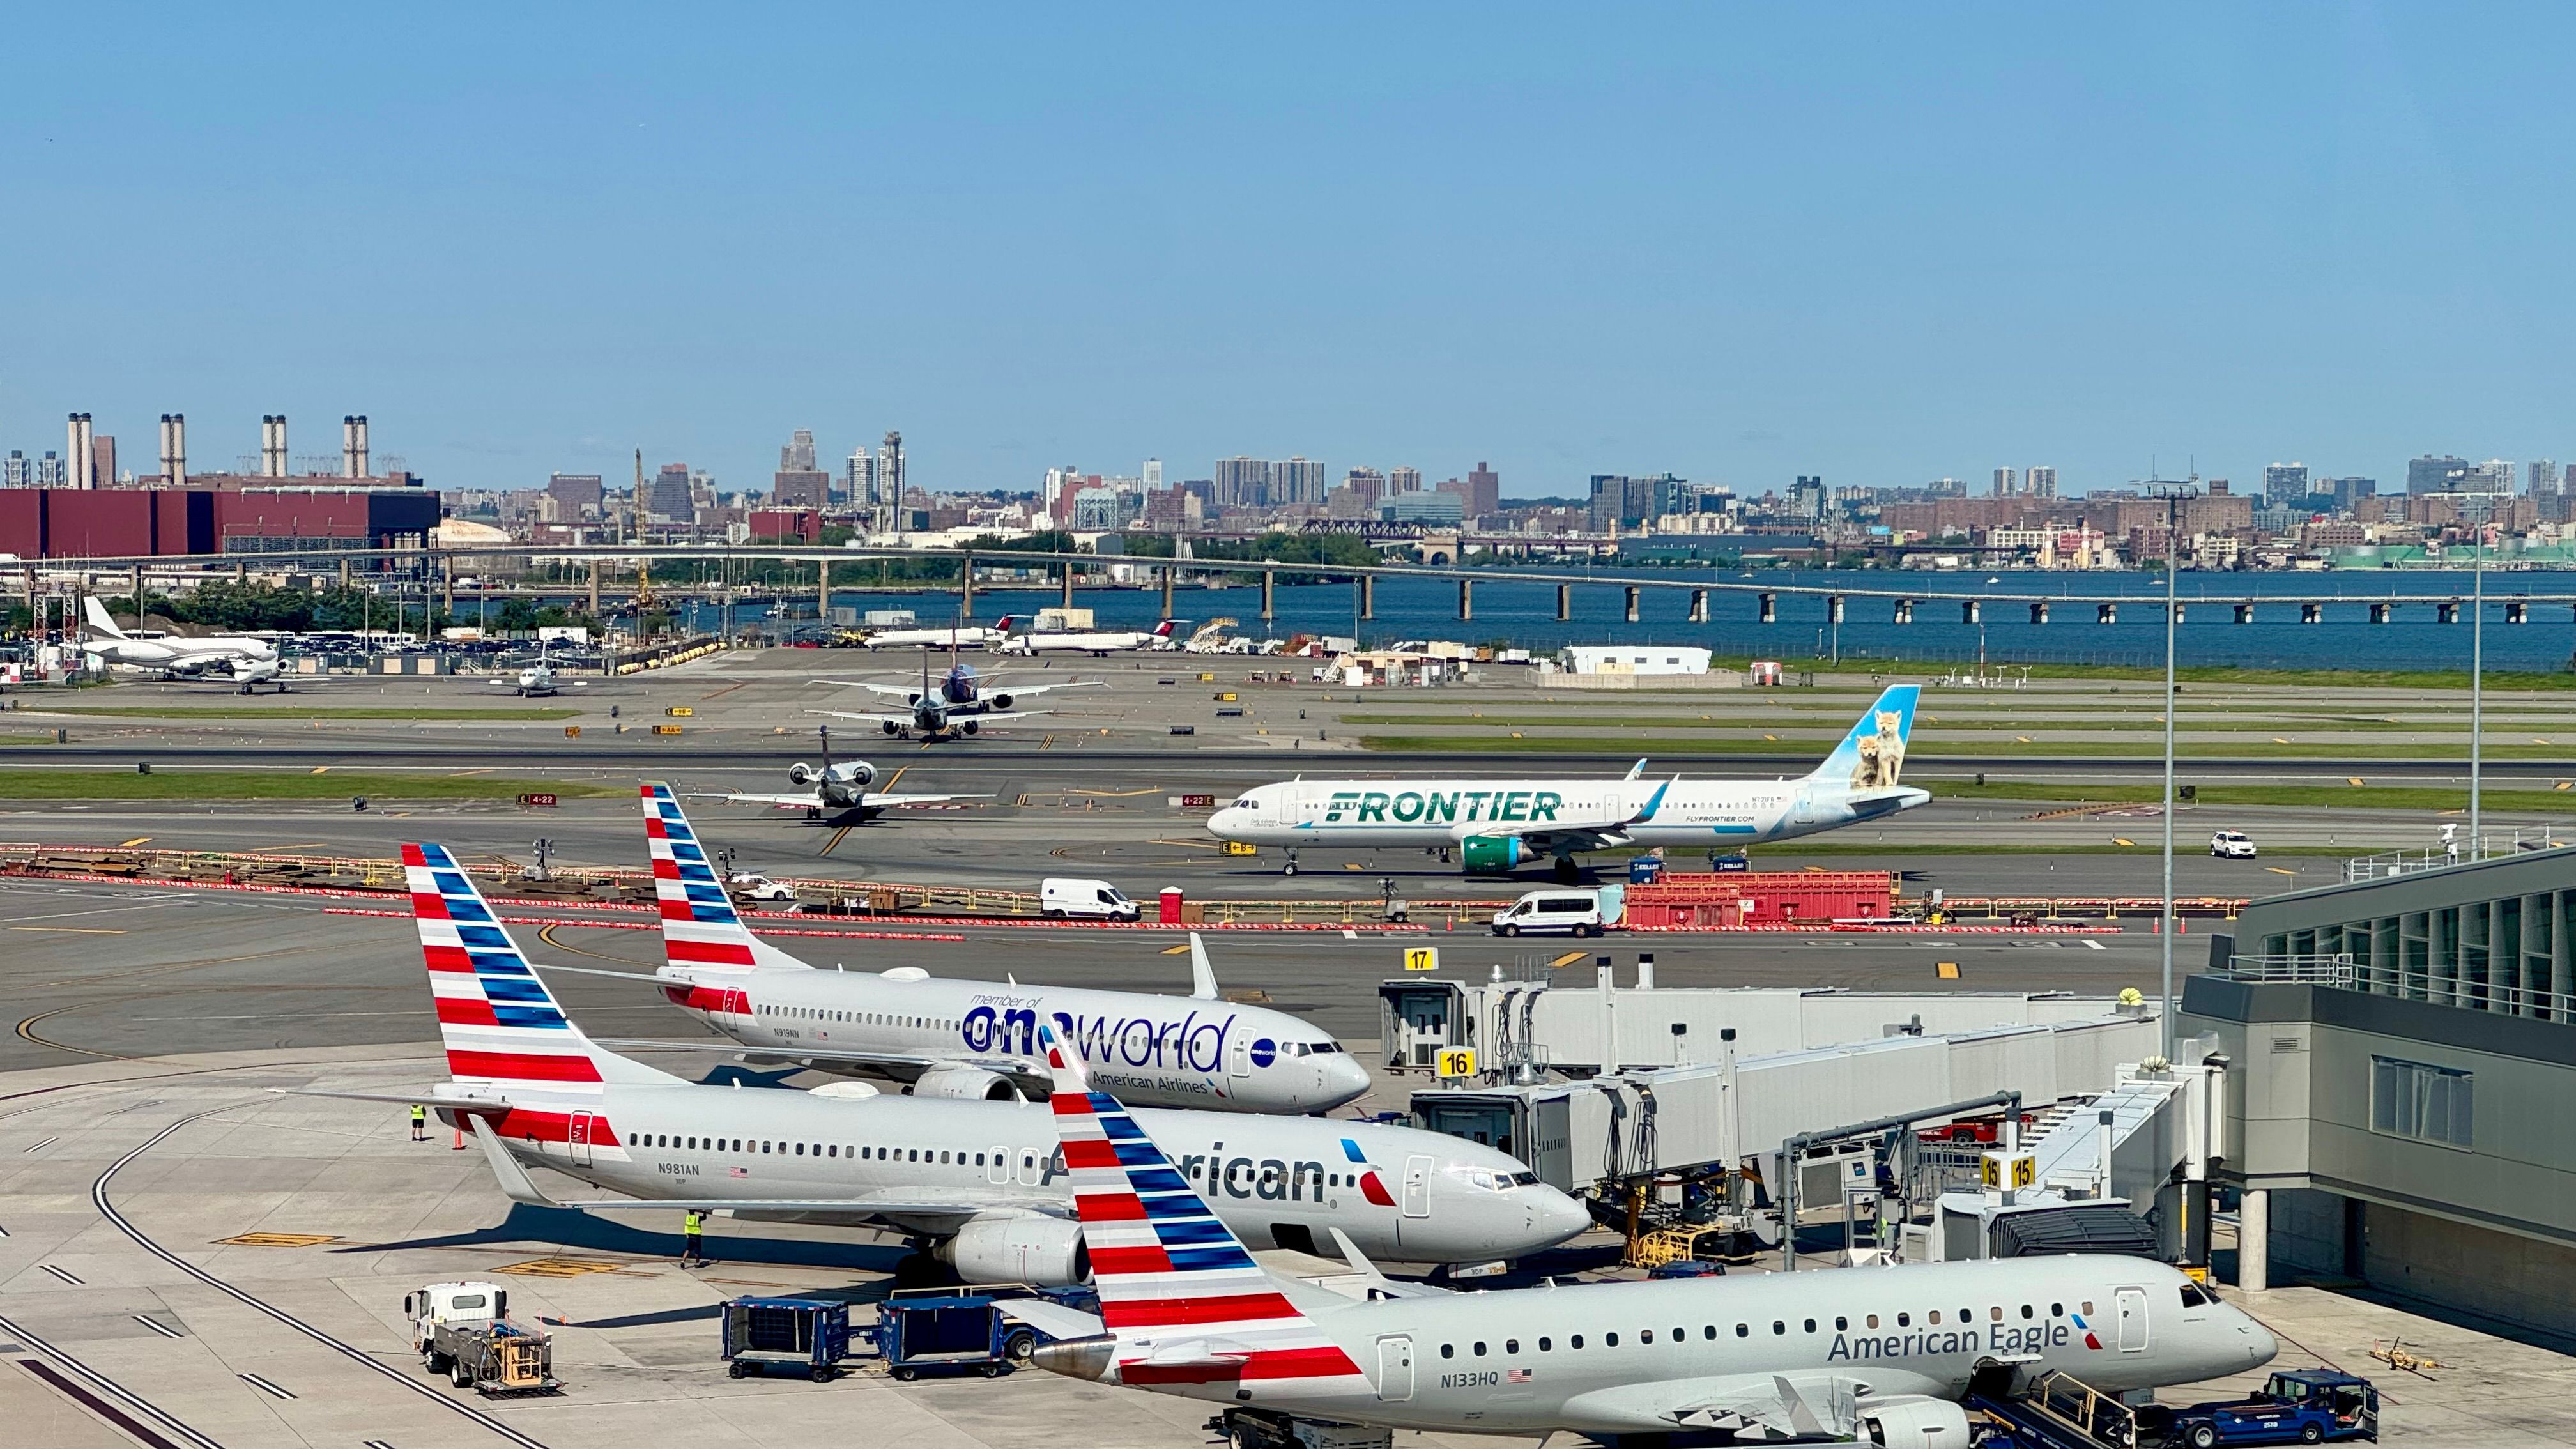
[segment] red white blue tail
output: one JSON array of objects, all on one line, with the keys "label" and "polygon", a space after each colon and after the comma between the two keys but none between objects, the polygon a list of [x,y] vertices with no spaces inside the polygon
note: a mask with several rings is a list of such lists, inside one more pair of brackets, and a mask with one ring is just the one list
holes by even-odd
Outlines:
[{"label": "red white blue tail", "polygon": [[759,941],[744,925],[670,786],[662,783],[644,783],[640,794],[667,960],[673,966],[690,968],[691,974],[746,973],[761,968],[810,969],[809,964]]},{"label": "red white blue tail", "polygon": [[1078,1054],[1067,1051],[1051,1022],[1039,1028],[1054,1087],[1051,1103],[1106,1324],[1116,1340],[1112,1357],[1119,1381],[1136,1385],[1260,1384],[1264,1397],[1369,1393],[1369,1382],[1347,1353],[1287,1297],[1114,1096],[1091,1090]]},{"label": "red white blue tail", "polygon": [[408,886],[451,1077],[460,1084],[562,1095],[598,1096],[607,1082],[671,1082],[676,1078],[593,1046],[566,1016],[465,872],[443,846],[425,843],[402,846]]}]

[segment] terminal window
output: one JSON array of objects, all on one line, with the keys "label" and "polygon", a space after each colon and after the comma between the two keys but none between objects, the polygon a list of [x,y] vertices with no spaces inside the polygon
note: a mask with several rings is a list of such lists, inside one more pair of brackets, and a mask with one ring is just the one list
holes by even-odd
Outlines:
[{"label": "terminal window", "polygon": [[2466,1148],[2473,1145],[2473,1074],[2396,1058],[2373,1056],[2371,1129],[2386,1134]]}]

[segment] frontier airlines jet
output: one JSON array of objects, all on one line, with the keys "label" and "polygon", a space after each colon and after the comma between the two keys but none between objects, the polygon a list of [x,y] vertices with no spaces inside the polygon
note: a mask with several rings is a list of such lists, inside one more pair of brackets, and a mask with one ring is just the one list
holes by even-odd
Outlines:
[{"label": "frontier airlines jet", "polygon": [[1208,828],[1222,840],[1285,848],[1285,873],[1295,874],[1301,847],[1457,849],[1469,873],[1508,873],[1523,863],[1553,856],[1558,879],[1572,881],[1577,852],[1628,847],[1729,847],[1792,838],[1881,817],[1928,803],[1929,792],[1898,784],[1920,689],[1902,684],[1886,689],[1818,768],[1804,777],[1766,781],[1645,780],[1642,759],[1624,778],[1297,780],[1258,786],[1212,817]]},{"label": "frontier airlines jet", "polygon": [[1156,1143],[1154,1124],[1089,1086],[1079,1057],[1053,1049],[1053,1110],[1101,1305],[1097,1319],[1064,1308],[1043,1325],[1060,1340],[1036,1349],[1037,1365],[1074,1377],[1204,1400],[1268,1415],[1421,1430],[1543,1436],[1558,1429],[1602,1437],[1716,1430],[1743,1439],[1830,1439],[1929,1449],[1966,1449],[1970,1428],[1958,1400],[1973,1390],[2010,1390],[2018,1378],[2059,1369],[2108,1394],[2189,1383],[2255,1368],[2277,1352],[2271,1333],[2170,1266],[2130,1256],[2081,1255],[1461,1293],[1375,1277],[1346,1242],[1345,1254],[1370,1282],[1364,1298],[1264,1270]]}]

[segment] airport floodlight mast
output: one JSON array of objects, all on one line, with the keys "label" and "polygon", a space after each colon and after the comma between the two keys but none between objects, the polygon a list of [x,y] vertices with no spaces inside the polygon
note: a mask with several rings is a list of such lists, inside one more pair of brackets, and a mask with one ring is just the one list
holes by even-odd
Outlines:
[{"label": "airport floodlight mast", "polygon": [[2481,858],[2485,852],[2481,827],[2482,781],[2483,578],[2487,538],[2487,521],[2482,519],[2478,524],[2477,540],[2473,550],[2472,638],[2470,756],[2468,809],[2472,859]]},{"label": "airport floodlight mast", "polygon": [[2166,581],[2162,820],[2162,897],[2160,923],[2160,1051],[2165,1060],[2171,1061],[2175,1047],[2174,937],[2176,928],[2174,872],[2176,790],[2175,785],[2176,729],[2176,630],[2179,608],[2177,586],[2179,525],[2185,514],[2184,503],[2201,495],[2197,479],[2176,483],[2152,483],[2145,490],[2148,496],[2165,500],[2167,521],[2165,575]]}]

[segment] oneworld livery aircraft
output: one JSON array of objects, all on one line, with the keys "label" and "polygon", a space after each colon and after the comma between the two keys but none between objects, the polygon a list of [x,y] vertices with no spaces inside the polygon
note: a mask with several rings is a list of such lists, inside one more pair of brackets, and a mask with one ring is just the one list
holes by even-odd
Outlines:
[{"label": "oneworld livery aircraft", "polygon": [[[433,843],[403,845],[406,876],[450,1079],[407,1093],[293,1089],[304,1094],[423,1104],[479,1139],[506,1195],[528,1205],[579,1209],[648,1208],[720,1211],[744,1218],[897,1229],[973,1281],[1072,1282],[1088,1271],[1049,1111],[1032,1104],[881,1095],[859,1083],[834,1083],[813,1092],[694,1084],[603,1048],[572,1023],[451,853]],[[1496,1150],[1440,1134],[1372,1122],[1185,1112],[1140,1112],[1163,1140],[1186,1152],[1181,1169],[1245,1240],[1312,1253],[1345,1235],[1404,1261],[1467,1264],[1519,1257],[1574,1235],[1590,1222],[1581,1206]],[[529,1161],[632,1197],[565,1202],[546,1196],[524,1170]]]},{"label": "oneworld livery aircraft", "polygon": [[1958,1400],[1973,1388],[2008,1389],[2021,1377],[2062,1369],[2107,1394],[2188,1383],[2258,1367],[2277,1352],[2271,1333],[2170,1266],[2142,1258],[2077,1254],[1927,1265],[1458,1293],[1383,1279],[1347,1241],[1341,1243],[1366,1292],[1346,1292],[1265,1270],[1156,1142],[1156,1124],[1088,1085],[1079,1062],[1050,1038],[1051,1104],[1101,1305],[1097,1318],[1063,1309],[1044,1326],[1060,1340],[1037,1348],[1033,1362],[1068,1376],[1212,1401],[1266,1416],[1436,1431],[1536,1435],[1565,1429],[1602,1438],[1708,1430],[1742,1439],[1852,1440],[1913,1449],[1965,1449],[1970,1427]]},{"label": "oneworld livery aircraft", "polygon": [[[1193,934],[1194,992],[1186,997],[935,977],[915,966],[865,973],[820,970],[753,935],[734,908],[674,792],[664,783],[645,783],[640,794],[665,943],[666,964],[654,978],[670,1000],[749,1049],[748,1058],[902,1080],[914,1095],[1008,1099],[1043,1096],[1050,1082],[1035,1040],[1038,1023],[1050,1020],[1092,1063],[1101,1079],[1144,1104],[1248,1112],[1321,1113],[1365,1094],[1368,1074],[1329,1034],[1287,1013],[1221,1001],[1203,946]],[[703,1049],[706,1043],[610,1042],[631,1050]]]},{"label": "oneworld livery aircraft", "polygon": [[1621,779],[1436,779],[1298,780],[1257,786],[1211,817],[1209,829],[1222,840],[1285,848],[1285,873],[1294,874],[1302,847],[1456,849],[1469,873],[1508,873],[1524,863],[1552,857],[1559,880],[1573,880],[1577,852],[1632,847],[1724,848],[1792,838],[1896,813],[1929,802],[1929,792],[1898,783],[1920,692],[1910,683],[1887,688],[1818,768],[1804,777],[1766,781],[1694,781],[1645,779],[1643,759]]}]

